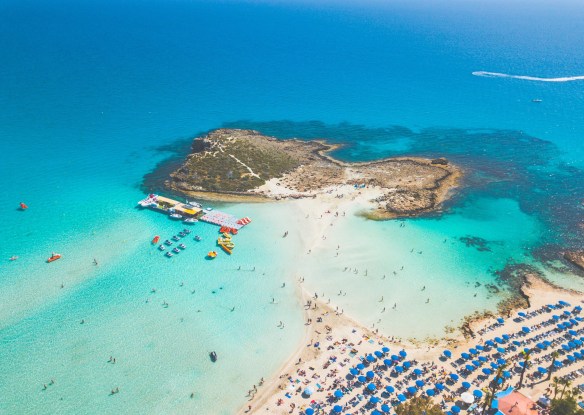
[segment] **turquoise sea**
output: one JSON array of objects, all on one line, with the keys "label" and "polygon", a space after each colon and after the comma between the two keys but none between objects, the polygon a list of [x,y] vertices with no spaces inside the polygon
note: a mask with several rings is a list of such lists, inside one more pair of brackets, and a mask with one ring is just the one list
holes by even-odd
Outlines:
[{"label": "turquoise sea", "polygon": [[[378,325],[389,334],[410,337],[437,336],[475,309],[493,308],[504,293],[491,294],[483,287],[491,282],[505,288],[495,273],[514,263],[531,263],[564,287],[583,288],[583,280],[556,261],[554,269],[540,265],[555,258],[560,247],[583,248],[581,199],[584,194],[584,81],[550,82],[472,75],[476,70],[548,78],[584,76],[584,5],[575,1],[381,1],[339,2],[156,0],[136,1],[7,0],[0,3],[0,206],[2,243],[0,255],[0,414],[195,413],[232,414],[246,402],[246,393],[261,377],[270,377],[302,341],[303,321],[294,280],[306,275],[306,289],[325,293],[331,301],[368,326],[379,320],[378,293],[400,305]],[[191,227],[202,242],[189,241],[187,250],[169,261],[149,244],[154,234],[167,238],[184,228],[159,214],[134,208],[146,191],[143,178],[168,159],[184,156],[192,137],[221,126],[257,129],[278,137],[325,138],[345,144],[335,156],[352,162],[396,155],[444,156],[461,165],[467,173],[461,191],[446,207],[443,214],[403,221],[370,222],[352,214],[328,236],[342,244],[341,260],[326,246],[309,259],[300,249],[304,224],[292,204],[236,204],[216,206],[254,221],[237,236],[237,253],[208,261],[203,257],[212,247],[217,228],[200,223]],[[348,265],[368,272],[358,280],[342,270]],[[44,261],[54,250],[64,257],[51,265]],[[220,360],[213,365],[207,356],[216,350]],[[350,295],[335,298],[340,286]],[[27,203],[29,210],[18,211],[19,202]]]}]

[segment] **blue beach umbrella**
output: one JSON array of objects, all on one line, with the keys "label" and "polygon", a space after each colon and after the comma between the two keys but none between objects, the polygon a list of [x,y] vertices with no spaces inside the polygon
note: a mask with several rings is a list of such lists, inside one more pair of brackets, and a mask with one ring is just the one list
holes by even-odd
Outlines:
[{"label": "blue beach umbrella", "polygon": [[541,343],[537,343],[536,346],[538,349],[543,350],[547,347],[542,343],[540,342]]},{"label": "blue beach umbrella", "polygon": [[390,412],[390,408],[387,404],[383,404],[381,407],[381,409],[384,413],[388,413]]},{"label": "blue beach umbrella", "polygon": [[478,350],[474,348],[471,348],[469,351],[470,353],[474,355],[478,354]]},{"label": "blue beach umbrella", "polygon": [[396,390],[395,389],[393,386],[389,385],[388,384],[385,388],[385,389],[388,393],[392,393]]},{"label": "blue beach umbrella", "polygon": [[423,374],[422,370],[421,370],[418,368],[417,368],[413,370],[413,373],[418,376],[422,375]]},{"label": "blue beach umbrella", "polygon": [[484,356],[480,356],[478,357],[479,361],[480,361],[484,363],[488,361],[488,359]]},{"label": "blue beach umbrella", "polygon": [[314,413],[314,409],[312,408],[308,408],[305,410],[305,414],[308,415],[313,415]]},{"label": "blue beach umbrella", "polygon": [[411,362],[407,361],[404,361],[402,365],[404,368],[405,369],[409,369],[411,366]]},{"label": "blue beach umbrella", "polygon": [[380,402],[380,398],[376,396],[372,396],[369,401],[370,403],[375,404],[379,403]]},{"label": "blue beach umbrella", "polygon": [[359,370],[355,368],[351,368],[349,371],[351,375],[356,376],[359,374]]},{"label": "blue beach umbrella", "polygon": [[444,356],[448,358],[451,358],[452,354],[451,351],[447,350],[446,349],[443,353]]},{"label": "blue beach umbrella", "polygon": [[367,380],[367,378],[366,377],[361,375],[361,376],[358,377],[358,381],[361,383],[365,383]]},{"label": "blue beach umbrella", "polygon": [[491,340],[489,340],[485,342],[486,345],[492,347],[496,346],[495,345],[495,343]]},{"label": "blue beach umbrella", "polygon": [[578,352],[574,352],[574,356],[578,359],[582,359],[583,357],[582,353]]},{"label": "blue beach umbrella", "polygon": [[465,364],[465,369],[468,371],[472,372],[475,368],[473,365],[467,364],[466,366]]},{"label": "blue beach umbrella", "polygon": [[333,407],[333,411],[336,413],[341,413],[342,411],[342,407],[340,405],[336,405]]},{"label": "blue beach umbrella", "polygon": [[531,329],[525,326],[522,327],[522,332],[527,333],[528,333],[532,330]]},{"label": "blue beach umbrella", "polygon": [[463,359],[464,358],[466,360],[470,359],[471,358],[470,354],[469,354],[465,352],[464,351],[461,355]]},{"label": "blue beach umbrella", "polygon": [[450,376],[450,377],[453,381],[457,381],[459,379],[459,375],[455,373],[451,373]]},{"label": "blue beach umbrella", "polygon": [[516,346],[521,346],[521,342],[516,340],[515,339],[512,343]]},{"label": "blue beach umbrella", "polygon": [[570,306],[570,303],[567,302],[563,300],[559,300],[558,303],[559,304],[562,306]]},{"label": "blue beach umbrella", "polygon": [[364,364],[360,363],[356,365],[356,368],[361,371],[361,370],[365,369],[365,368]]},{"label": "blue beach umbrella", "polygon": [[383,353],[380,351],[375,351],[374,353],[376,357],[380,358],[383,357]]},{"label": "blue beach umbrella", "polygon": [[408,355],[407,354],[404,350],[401,350],[399,353],[400,356],[404,358]]},{"label": "blue beach umbrella", "polygon": [[443,391],[445,388],[445,386],[441,383],[436,383],[435,385],[436,389],[440,390],[438,391]]},{"label": "blue beach umbrella", "polygon": [[566,358],[571,362],[575,362],[576,360],[576,358],[575,357],[571,355],[567,355]]},{"label": "blue beach umbrella", "polygon": [[376,359],[375,358],[373,355],[367,355],[366,360],[369,362],[375,362]]},{"label": "blue beach umbrella", "polygon": [[500,343],[504,343],[504,340],[500,337],[495,337],[495,339],[494,339],[497,343],[502,344]]},{"label": "blue beach umbrella", "polygon": [[571,349],[573,349],[577,347],[577,344],[573,341],[569,341],[568,344],[569,345]]},{"label": "blue beach umbrella", "polygon": [[525,317],[527,316],[525,312],[520,312],[517,314],[521,317]]},{"label": "blue beach umbrella", "polygon": [[505,353],[506,349],[501,347],[497,347],[497,349],[496,350],[500,353]]},{"label": "blue beach umbrella", "polygon": [[500,365],[504,365],[506,363],[505,359],[500,358],[498,359],[497,360],[497,364]]},{"label": "blue beach umbrella", "polygon": [[376,385],[374,383],[370,383],[367,385],[367,389],[371,391],[375,391],[376,389]]},{"label": "blue beach umbrella", "polygon": [[558,367],[562,367],[563,365],[561,361],[556,360],[555,362],[554,360],[554,366]]},{"label": "blue beach umbrella", "polygon": [[473,394],[475,397],[480,399],[483,395],[483,392],[480,390],[477,389],[473,391]]},{"label": "blue beach umbrella", "polygon": [[477,345],[475,346],[477,350],[482,351],[484,350],[484,347],[481,345]]},{"label": "blue beach umbrella", "polygon": [[497,321],[499,324],[503,324],[504,323],[504,319],[500,317],[498,319],[497,317]]},{"label": "blue beach umbrella", "polygon": [[505,341],[508,341],[510,338],[511,337],[507,334],[503,334],[502,337]]},{"label": "blue beach umbrella", "polygon": [[473,365],[478,367],[479,365],[480,367],[481,363],[479,360],[473,360],[472,363]]},{"label": "blue beach umbrella", "polygon": [[525,366],[525,362],[524,361],[520,361],[519,363],[518,361],[519,366],[524,367]]},{"label": "blue beach umbrella", "polygon": [[566,310],[566,311],[563,312],[564,315],[569,316],[571,315],[571,312]]},{"label": "blue beach umbrella", "polygon": [[552,315],[552,319],[554,319],[556,321],[560,320],[560,316],[558,315]]},{"label": "blue beach umbrella", "polygon": [[424,381],[423,381],[419,379],[415,381],[416,386],[420,388],[424,386],[425,385]]},{"label": "blue beach umbrella", "polygon": [[399,360],[399,356],[398,356],[394,354],[395,355],[391,355],[391,360],[396,361],[397,361]]},{"label": "blue beach umbrella", "polygon": [[393,362],[389,359],[384,359],[383,361],[384,365],[388,367],[392,365]]},{"label": "blue beach umbrella", "polygon": [[375,410],[373,411],[372,411],[371,415],[382,415],[379,411]]},{"label": "blue beach umbrella", "polygon": [[562,344],[561,347],[563,350],[568,351],[570,350],[570,348],[568,344]]},{"label": "blue beach umbrella", "polygon": [[427,395],[431,397],[435,395],[435,390],[433,389],[427,389],[426,392]]},{"label": "blue beach umbrella", "polygon": [[490,375],[492,372],[492,370],[488,368],[483,368],[482,371],[485,375]]},{"label": "blue beach umbrella", "polygon": [[382,350],[383,353],[387,353],[391,350],[387,347],[385,345],[382,349]]},{"label": "blue beach umbrella", "polygon": [[511,378],[511,373],[508,371],[503,371],[503,376],[506,378]]},{"label": "blue beach umbrella", "polygon": [[397,398],[400,402],[404,402],[407,398],[406,399],[405,395],[401,394],[399,394],[398,393]]},{"label": "blue beach umbrella", "polygon": [[459,406],[454,405],[453,407],[452,405],[451,411],[456,414],[460,413],[461,410]]},{"label": "blue beach umbrella", "polygon": [[417,391],[417,389],[415,387],[411,386],[407,388],[408,393],[411,393],[409,394],[414,395]]},{"label": "blue beach umbrella", "polygon": [[468,389],[472,386],[471,385],[470,383],[465,381],[466,382],[462,382],[462,387],[466,389]]},{"label": "blue beach umbrella", "polygon": [[395,366],[395,370],[399,373],[402,373],[404,371],[403,367],[399,366]]},{"label": "blue beach umbrella", "polygon": [[372,379],[375,375],[373,371],[369,371],[366,373],[366,377],[370,379]]},{"label": "blue beach umbrella", "polygon": [[314,389],[312,387],[308,387],[306,388],[305,389],[303,393],[307,396],[310,396],[314,393]]},{"label": "blue beach umbrella", "polygon": [[344,396],[343,392],[337,389],[336,391],[335,389],[334,396],[337,398],[342,398]]},{"label": "blue beach umbrella", "polygon": [[490,362],[490,364],[491,368],[496,369],[498,368],[498,365],[494,362]]}]

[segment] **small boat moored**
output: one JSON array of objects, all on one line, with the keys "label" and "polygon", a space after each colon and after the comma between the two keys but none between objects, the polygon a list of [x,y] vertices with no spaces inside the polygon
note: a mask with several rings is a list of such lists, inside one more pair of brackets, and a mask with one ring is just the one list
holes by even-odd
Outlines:
[{"label": "small boat moored", "polygon": [[61,255],[56,253],[52,253],[51,258],[50,256],[47,260],[47,263],[50,263],[57,260],[61,258]]},{"label": "small boat moored", "polygon": [[203,239],[199,236],[197,234],[194,238],[195,241],[200,241]]},{"label": "small boat moored", "polygon": [[179,252],[180,254],[180,250],[179,249],[175,247],[172,251],[178,254]]},{"label": "small boat moored", "polygon": [[211,351],[209,355],[210,359],[213,363],[217,361],[217,355],[215,351]]},{"label": "small boat moored", "polygon": [[179,243],[179,247],[182,249],[186,249],[186,245],[185,245],[181,243],[180,245]]},{"label": "small boat moored", "polygon": [[186,234],[190,234],[192,232],[190,230],[185,228],[184,230],[183,228],[183,232]]},{"label": "small boat moored", "polygon": [[12,256],[8,259],[11,261],[14,261],[18,259],[20,257],[16,256]]},{"label": "small boat moored", "polygon": [[22,211],[23,211],[27,209],[28,209],[28,207],[24,202],[20,202],[19,207],[20,205],[19,209]]},{"label": "small boat moored", "polygon": [[182,215],[175,213],[173,213],[168,216],[172,219],[178,220],[182,219]]},{"label": "small boat moored", "polygon": [[209,253],[208,251],[207,257],[210,259],[212,259],[216,258],[217,254],[217,252],[215,251],[210,251]]},{"label": "small boat moored", "polygon": [[173,243],[169,240],[167,240],[164,242],[167,246],[171,246]]},{"label": "small boat moored", "polygon": [[157,234],[153,239],[152,242],[152,244],[157,244],[160,238]]},{"label": "small boat moored", "polygon": [[161,251],[164,251],[165,250],[165,246],[164,245],[160,245],[158,249]]},{"label": "small boat moored", "polygon": [[175,241],[179,241],[180,239],[178,236],[174,235],[171,239]]},{"label": "small boat moored", "polygon": [[194,218],[188,218],[183,221],[186,224],[194,224],[194,223],[198,222],[198,220]]},{"label": "small boat moored", "polygon": [[166,252],[165,256],[170,257],[171,257],[174,255],[170,252]]}]

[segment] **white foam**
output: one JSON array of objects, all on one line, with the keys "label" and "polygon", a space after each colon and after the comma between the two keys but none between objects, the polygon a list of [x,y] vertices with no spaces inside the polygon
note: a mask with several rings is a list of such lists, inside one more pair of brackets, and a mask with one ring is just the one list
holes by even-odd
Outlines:
[{"label": "white foam", "polygon": [[545,78],[528,76],[520,75],[513,75],[501,73],[481,71],[476,71],[471,74],[475,76],[487,77],[508,78],[526,80],[544,82],[569,82],[573,81],[584,80],[584,76],[561,77],[555,78]]}]

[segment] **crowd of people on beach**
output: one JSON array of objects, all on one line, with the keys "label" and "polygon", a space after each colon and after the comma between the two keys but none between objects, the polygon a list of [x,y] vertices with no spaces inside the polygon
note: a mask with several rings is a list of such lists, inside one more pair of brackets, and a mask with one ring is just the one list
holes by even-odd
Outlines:
[{"label": "crowd of people on beach", "polygon": [[[548,384],[553,375],[567,379],[584,378],[584,319],[580,317],[582,306],[559,302],[525,312],[521,311],[510,322],[500,318],[477,331],[477,344],[466,352],[445,350],[435,359],[416,358],[408,359],[408,351],[402,348],[396,351],[389,349],[395,345],[363,329],[356,328],[339,338],[327,323],[328,311],[320,313],[318,324],[325,326],[324,340],[308,343],[307,348],[317,349],[318,355],[324,355],[321,367],[315,367],[315,359],[297,362],[295,371],[285,374],[286,383],[281,383],[275,401],[267,403],[270,413],[311,414],[380,414],[395,413],[395,407],[415,396],[429,396],[448,413],[479,413],[488,388],[495,376],[501,377],[499,390],[514,387],[532,388],[538,384]],[[315,311],[316,300],[306,302],[307,309]],[[523,371],[523,385],[518,385]],[[466,402],[460,398],[465,393]],[[542,415],[546,409],[540,407]]]}]

